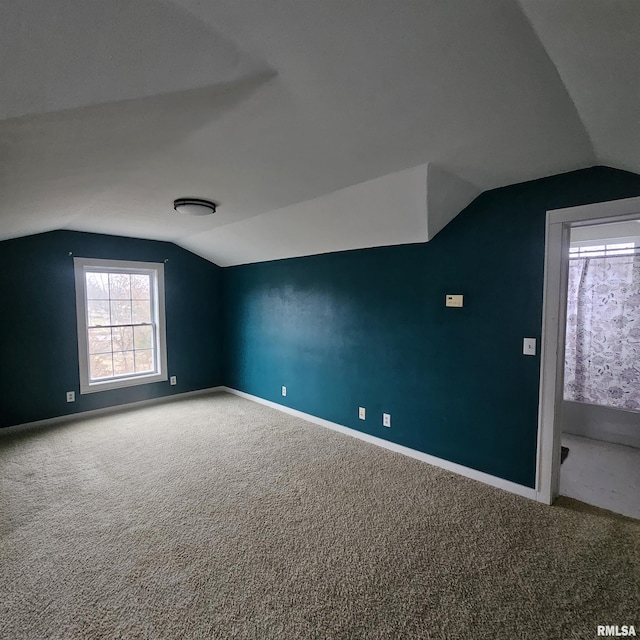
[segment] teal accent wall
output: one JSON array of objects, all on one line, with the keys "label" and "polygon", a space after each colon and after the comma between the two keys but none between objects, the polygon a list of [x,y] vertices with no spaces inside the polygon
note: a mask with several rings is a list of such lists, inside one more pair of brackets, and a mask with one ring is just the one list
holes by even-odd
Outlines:
[{"label": "teal accent wall", "polygon": [[[0,242],[0,427],[216,386],[222,383],[220,294],[221,290],[221,268],[170,243],[67,231],[55,231],[47,233]],[[169,375],[177,375],[178,385],[170,386],[168,381],[80,396],[73,256],[80,257],[165,262],[165,287],[168,363]],[[76,403],[66,403],[66,391],[76,391]]]},{"label": "teal accent wall", "polygon": [[[522,337],[540,337],[542,301],[545,214],[546,210],[640,195],[640,176],[601,166],[483,193],[429,243],[344,252],[222,269],[170,243],[66,231],[58,231],[0,242],[0,427],[217,386],[222,384],[379,437],[530,487],[534,486],[539,372],[539,357],[522,356]],[[69,256],[166,262],[165,275],[169,374],[178,376],[177,387],[164,382],[80,396],[79,388],[73,259]],[[457,292],[466,296],[463,309],[445,308],[444,295]],[[382,428],[382,412],[392,413],[392,429]],[[358,420],[358,405],[367,407],[367,421]],[[66,403],[65,393],[76,390],[76,403]],[[289,389],[286,399],[279,392],[283,384]]]},{"label": "teal accent wall", "polygon": [[[352,251],[228,268],[223,271],[223,301],[225,334],[223,379],[228,386],[373,435],[524,485],[534,487],[540,357],[522,356],[522,337],[541,337],[545,212],[552,209],[640,195],[640,176],[603,167],[588,169],[483,193],[429,243]],[[463,309],[445,308],[446,293],[464,294]],[[392,413],[392,429],[382,428],[382,412]],[[358,406],[367,407],[367,421],[358,420]],[[281,385],[287,385],[288,397],[281,397]]]}]

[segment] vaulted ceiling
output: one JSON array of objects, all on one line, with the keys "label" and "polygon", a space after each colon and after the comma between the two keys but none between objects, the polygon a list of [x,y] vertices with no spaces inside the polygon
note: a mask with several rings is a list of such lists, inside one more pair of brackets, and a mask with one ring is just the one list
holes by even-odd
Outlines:
[{"label": "vaulted ceiling", "polygon": [[[600,163],[640,173],[640,55],[640,3],[635,0],[318,0],[56,0],[3,0],[0,18],[0,239],[63,228],[173,241],[217,263],[226,265],[352,248],[427,240],[482,190]],[[204,218],[181,217],[172,210],[172,200],[182,195],[209,198],[221,203],[218,214]]]}]

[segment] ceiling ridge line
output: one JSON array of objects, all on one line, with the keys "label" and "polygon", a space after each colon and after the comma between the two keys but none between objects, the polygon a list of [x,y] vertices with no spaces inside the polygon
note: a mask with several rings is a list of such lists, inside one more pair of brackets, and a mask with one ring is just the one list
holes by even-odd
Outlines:
[{"label": "ceiling ridge line", "polygon": [[578,121],[591,150],[593,162],[597,163],[601,161],[599,156],[596,151],[596,147],[583,118],[573,97],[558,67],[553,58],[544,44],[540,35],[527,14],[523,5],[523,0],[514,0],[518,10],[521,14],[552,67],[564,90],[564,91],[570,102],[576,115]]}]

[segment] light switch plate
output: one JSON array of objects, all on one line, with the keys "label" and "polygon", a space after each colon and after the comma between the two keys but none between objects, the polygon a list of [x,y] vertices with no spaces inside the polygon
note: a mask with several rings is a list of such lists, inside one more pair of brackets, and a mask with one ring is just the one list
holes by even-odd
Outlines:
[{"label": "light switch plate", "polygon": [[536,355],[536,338],[523,338],[523,354],[526,355],[532,355],[532,356]]},{"label": "light switch plate", "polygon": [[457,294],[446,294],[446,307],[455,307],[459,308],[463,307],[463,295]]}]

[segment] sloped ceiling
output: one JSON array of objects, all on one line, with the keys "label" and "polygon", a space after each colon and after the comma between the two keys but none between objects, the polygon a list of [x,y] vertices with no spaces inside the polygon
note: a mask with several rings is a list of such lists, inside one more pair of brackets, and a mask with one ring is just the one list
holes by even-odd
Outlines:
[{"label": "sloped ceiling", "polygon": [[636,0],[564,0],[557,2],[546,0],[522,0],[524,11],[553,62],[581,119],[599,162],[638,173],[640,167],[640,3]]},{"label": "sloped ceiling", "polygon": [[[273,0],[136,0],[57,0],[3,0],[0,27],[0,239],[62,228],[171,240],[219,264],[227,265],[368,246],[427,241],[479,191],[600,163],[640,172],[637,38],[640,31],[640,4],[632,0],[452,0]],[[171,210],[174,197],[210,197],[221,204],[218,214],[205,218],[183,218]]]}]

